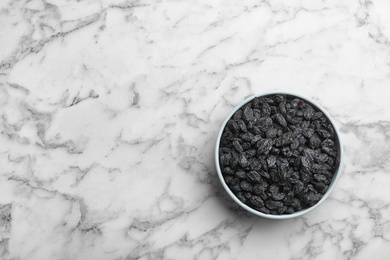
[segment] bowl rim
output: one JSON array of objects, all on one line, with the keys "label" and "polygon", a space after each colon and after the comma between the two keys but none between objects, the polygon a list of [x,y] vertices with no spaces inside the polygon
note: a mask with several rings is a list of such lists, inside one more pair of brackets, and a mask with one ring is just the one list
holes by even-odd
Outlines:
[{"label": "bowl rim", "polygon": [[[315,101],[300,94],[295,93],[287,91],[271,91],[253,95],[245,99],[234,107],[226,117],[221,126],[218,134],[216,143],[215,148],[215,164],[218,176],[221,183],[225,190],[232,199],[242,208],[251,213],[258,216],[270,219],[289,219],[301,216],[315,209],[327,199],[333,190],[341,176],[344,162],[344,155],[343,146],[339,131],[336,124],[333,119],[327,111],[319,104]],[[230,189],[226,183],[223,177],[219,161],[219,149],[221,137],[224,130],[228,121],[233,115],[237,110],[254,99],[258,97],[262,97],[276,94],[283,94],[293,96],[307,101],[316,107],[326,116],[333,127],[335,131],[338,143],[339,149],[339,158],[340,160],[338,168],[326,192],[318,202],[314,205],[308,208],[292,213],[293,214],[277,215],[267,214],[256,210],[250,207],[239,200],[236,196]]]}]

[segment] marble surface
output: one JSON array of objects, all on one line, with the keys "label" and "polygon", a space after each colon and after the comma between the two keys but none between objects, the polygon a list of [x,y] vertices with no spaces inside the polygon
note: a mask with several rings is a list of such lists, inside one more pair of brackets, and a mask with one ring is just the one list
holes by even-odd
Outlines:
[{"label": "marble surface", "polygon": [[[261,1],[87,0],[2,0],[0,7],[0,259],[279,259],[377,259],[390,259],[390,20],[390,2],[385,0]],[[345,167],[343,175],[329,199],[314,211],[296,219],[281,221],[266,220],[242,211],[228,198],[217,179],[213,155],[217,133],[224,118],[235,105],[250,95],[273,90],[286,90],[307,96],[322,104],[334,118],[341,132],[345,150]]]}]

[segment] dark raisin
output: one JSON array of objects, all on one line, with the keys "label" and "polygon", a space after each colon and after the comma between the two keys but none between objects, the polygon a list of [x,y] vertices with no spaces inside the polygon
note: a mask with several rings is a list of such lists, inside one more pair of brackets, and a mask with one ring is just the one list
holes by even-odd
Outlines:
[{"label": "dark raisin", "polygon": [[278,133],[277,129],[273,128],[271,128],[267,130],[266,133],[266,137],[268,138],[272,138],[272,139],[276,137],[277,135],[277,131]]},{"label": "dark raisin", "polygon": [[226,175],[234,175],[234,171],[229,167],[226,167],[222,169],[222,172]]},{"label": "dark raisin", "polygon": [[242,191],[242,190],[239,183],[237,183],[235,184],[230,187],[233,191],[238,192]]},{"label": "dark raisin", "polygon": [[243,150],[245,151],[251,148],[251,144],[248,142],[244,143],[242,145]]},{"label": "dark raisin", "polygon": [[237,166],[239,159],[239,154],[237,152],[233,151],[232,152],[232,157],[230,161],[230,166],[234,168]]},{"label": "dark raisin", "polygon": [[250,192],[244,192],[244,194],[245,198],[250,199],[252,197],[252,193]]},{"label": "dark raisin", "polygon": [[275,113],[275,118],[276,120],[281,126],[286,127],[287,127],[287,123],[285,119],[282,114],[277,113],[276,115]]},{"label": "dark raisin", "polygon": [[336,157],[337,155],[336,151],[331,148],[324,146],[322,146],[322,150],[326,153],[331,156]]},{"label": "dark raisin", "polygon": [[254,207],[255,206],[256,208],[260,208],[264,207],[264,203],[262,199],[260,197],[256,196],[252,196],[250,199],[250,201]]},{"label": "dark raisin", "polygon": [[232,157],[231,154],[223,154],[221,157],[221,164],[224,165],[229,165],[230,161]]},{"label": "dark raisin", "polygon": [[281,114],[285,115],[287,112],[286,106],[286,102],[285,101],[280,103],[279,104],[279,110]]},{"label": "dark raisin", "polygon": [[314,174],[313,176],[315,180],[320,181],[322,182],[327,180],[327,179],[324,175],[318,174]]},{"label": "dark raisin", "polygon": [[273,209],[277,209],[283,207],[283,203],[279,201],[267,200],[265,204],[267,208],[272,210]]},{"label": "dark raisin", "polygon": [[270,129],[273,123],[272,119],[269,117],[263,117],[259,120],[258,125],[259,129],[264,132],[265,132],[269,129]]},{"label": "dark raisin", "polygon": [[287,207],[286,211],[285,212],[285,213],[290,214],[294,213],[295,212],[293,208],[291,207]]},{"label": "dark raisin", "polygon": [[303,171],[299,174],[301,174],[301,179],[304,183],[308,183],[310,181],[310,177],[309,173]]},{"label": "dark raisin", "polygon": [[239,156],[239,161],[238,161],[241,166],[245,168],[247,165],[248,167],[248,161],[244,154],[242,152]]},{"label": "dark raisin", "polygon": [[272,168],[276,166],[276,157],[272,155],[271,155],[267,157],[267,163],[269,168]]},{"label": "dark raisin", "polygon": [[296,98],[291,101],[291,106],[295,108],[298,107],[298,103],[300,102],[300,99]]},{"label": "dark raisin", "polygon": [[229,120],[227,124],[227,125],[232,132],[236,133],[240,132],[238,131],[240,130],[238,125],[236,121],[232,120]]},{"label": "dark raisin", "polygon": [[266,171],[260,170],[259,173],[260,175],[268,179],[270,178],[270,176]]},{"label": "dark raisin", "polygon": [[267,138],[268,139],[263,139],[258,141],[257,144],[258,150],[256,151],[260,154],[268,154],[272,147],[272,143],[273,144],[272,140]]},{"label": "dark raisin", "polygon": [[239,120],[237,123],[242,132],[247,132],[248,131],[245,123],[243,122],[245,121]]},{"label": "dark raisin", "polygon": [[253,182],[256,183],[262,182],[261,181],[262,179],[260,174],[258,172],[254,171],[250,171],[247,175],[248,179]]},{"label": "dark raisin", "polygon": [[333,147],[334,145],[334,141],[330,139],[327,139],[322,142],[322,146],[329,147]]},{"label": "dark raisin", "polygon": [[249,192],[253,190],[253,188],[252,184],[251,184],[248,182],[244,180],[244,182],[243,180],[240,184],[241,189],[245,191],[249,191]]},{"label": "dark raisin", "polygon": [[248,105],[244,110],[243,115],[243,119],[247,121],[250,121],[253,117],[254,116],[253,111]]},{"label": "dark raisin", "polygon": [[301,164],[302,168],[308,172],[309,171],[311,167],[311,163],[309,158],[304,156],[302,157],[301,158]]},{"label": "dark raisin", "polygon": [[294,150],[298,148],[300,144],[299,140],[300,139],[296,138],[292,141],[290,148],[291,147],[292,150]]},{"label": "dark raisin", "polygon": [[278,214],[283,214],[285,211],[286,213],[287,207],[288,206],[283,206],[277,209]]},{"label": "dark raisin", "polygon": [[319,137],[315,134],[311,136],[309,141],[309,145],[312,149],[317,148],[321,145],[321,141]]},{"label": "dark raisin", "polygon": [[250,141],[254,138],[253,134],[248,132],[249,133],[246,133],[242,134],[241,138],[245,141]]},{"label": "dark raisin", "polygon": [[256,151],[255,149],[251,149],[245,152],[247,153],[245,154],[247,158],[251,158],[255,156],[257,152]]},{"label": "dark raisin", "polygon": [[246,177],[246,173],[243,171],[239,171],[235,172],[235,177],[242,179],[245,179]]},{"label": "dark raisin", "polygon": [[252,145],[256,144],[258,141],[262,139],[263,138],[259,135],[254,135],[256,136],[253,136],[251,140],[250,139],[251,145]]},{"label": "dark raisin", "polygon": [[262,105],[261,110],[263,116],[269,116],[271,113],[271,109],[268,103],[264,103],[264,102],[260,105]]},{"label": "dark raisin", "polygon": [[238,141],[234,141],[232,144],[234,149],[238,152],[240,153],[243,152],[243,149],[241,145]]},{"label": "dark raisin", "polygon": [[242,112],[243,113],[241,109],[240,109],[238,110],[234,113],[234,114],[232,118],[233,120],[237,121],[241,120],[242,116]]},{"label": "dark raisin", "polygon": [[293,186],[293,190],[294,194],[298,194],[303,190],[304,186],[305,185],[301,182],[299,181]]},{"label": "dark raisin", "polygon": [[311,106],[307,106],[304,110],[304,114],[303,115],[306,119],[311,120],[315,113],[315,111]]}]

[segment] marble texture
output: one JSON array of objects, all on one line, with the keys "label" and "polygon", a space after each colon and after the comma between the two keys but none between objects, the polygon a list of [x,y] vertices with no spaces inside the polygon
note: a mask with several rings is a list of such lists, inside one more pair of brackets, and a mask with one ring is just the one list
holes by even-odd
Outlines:
[{"label": "marble texture", "polygon": [[[390,259],[390,49],[390,2],[385,0],[263,1],[91,0],[2,0],[0,7],[0,259],[143,259],[358,259]],[[213,155],[217,133],[224,118],[235,105],[250,95],[273,90],[286,90],[307,96],[322,104],[334,118],[340,129],[345,149],[345,165],[344,174],[329,199],[317,209],[299,218],[285,221],[271,221],[251,215],[241,210],[228,198],[217,179]]]}]

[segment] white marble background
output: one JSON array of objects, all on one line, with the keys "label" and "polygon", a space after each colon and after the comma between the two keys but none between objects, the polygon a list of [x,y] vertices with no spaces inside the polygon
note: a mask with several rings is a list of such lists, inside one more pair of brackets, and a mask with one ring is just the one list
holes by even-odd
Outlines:
[{"label": "white marble background", "polygon": [[[385,0],[311,1],[155,0],[126,1],[92,0],[1,0],[0,8],[0,259],[224,259],[359,259],[390,259],[390,2]],[[333,194],[321,207],[302,217],[285,221],[271,221],[247,214],[230,201],[217,180],[213,160],[214,145],[219,126],[232,107],[249,95],[273,90],[288,90],[313,98],[325,107],[338,123],[345,146],[345,171]]]}]

